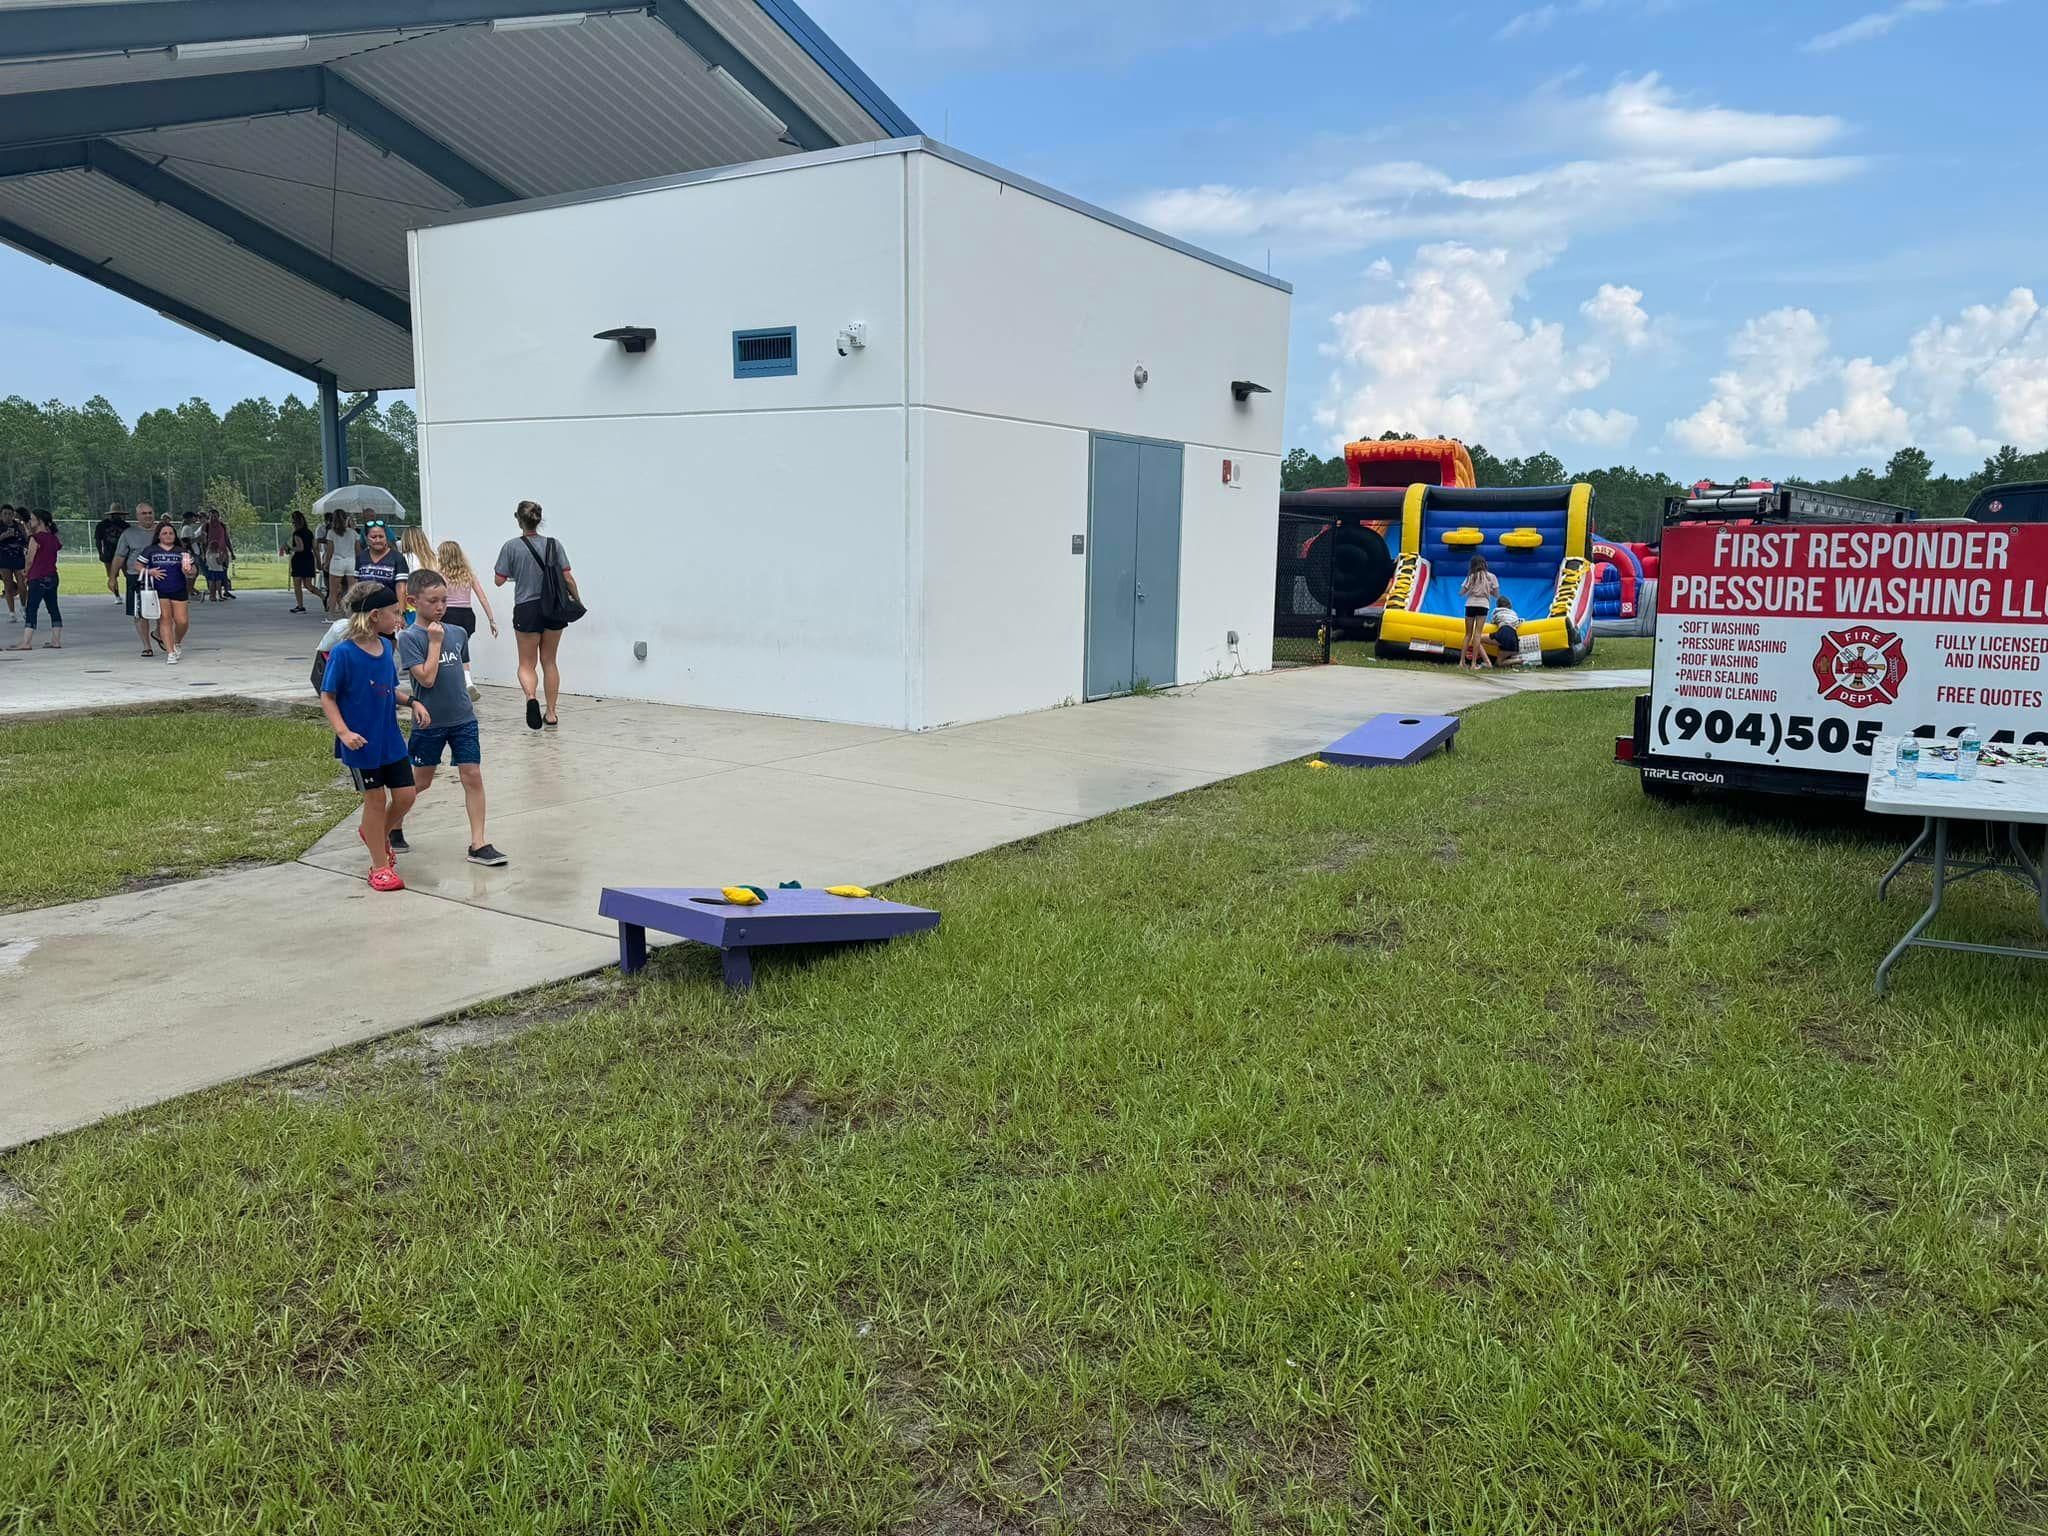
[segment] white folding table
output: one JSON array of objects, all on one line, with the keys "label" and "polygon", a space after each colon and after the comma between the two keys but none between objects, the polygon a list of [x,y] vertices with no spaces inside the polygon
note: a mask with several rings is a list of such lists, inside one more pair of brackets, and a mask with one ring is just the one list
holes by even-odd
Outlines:
[{"label": "white folding table", "polygon": [[[2021,846],[2019,828],[2023,825],[2048,825],[2048,768],[2014,766],[1982,767],[1974,778],[1964,781],[1923,770],[1913,783],[1901,784],[1894,775],[1895,742],[1882,742],[1874,749],[1865,808],[1877,814],[1920,816],[1924,824],[1917,839],[1878,883],[1881,901],[1893,880],[1910,864],[1928,864],[1934,873],[1931,904],[1877,968],[1876,989],[1882,996],[1889,972],[1908,948],[1920,947],[2048,960],[2048,950],[1924,938],[1923,934],[1941,912],[1946,885],[1984,873],[2002,873],[2025,882],[2034,891],[2043,928],[2048,928],[2048,884],[2042,865]],[[1951,858],[1951,828],[1956,821],[1990,824],[1986,848],[1969,851],[1959,862]]]}]

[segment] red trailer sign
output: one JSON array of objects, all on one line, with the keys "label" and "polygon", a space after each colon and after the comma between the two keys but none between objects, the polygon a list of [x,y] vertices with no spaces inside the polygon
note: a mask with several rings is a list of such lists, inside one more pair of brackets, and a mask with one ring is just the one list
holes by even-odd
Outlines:
[{"label": "red trailer sign", "polygon": [[2048,525],[1921,524],[1880,526],[1672,526],[1666,530],[1653,688],[1640,747],[1655,757],[1860,774],[1874,740],[1896,734],[1948,735],[1974,723],[1990,741],[2048,743]]}]

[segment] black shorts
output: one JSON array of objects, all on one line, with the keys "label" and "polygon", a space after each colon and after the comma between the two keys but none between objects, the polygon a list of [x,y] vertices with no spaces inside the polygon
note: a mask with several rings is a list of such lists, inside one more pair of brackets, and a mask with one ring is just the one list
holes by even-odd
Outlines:
[{"label": "black shorts", "polygon": [[1492,638],[1496,647],[1504,653],[1519,653],[1519,630],[1513,626],[1503,626],[1496,629]]},{"label": "black shorts", "polygon": [[359,793],[375,789],[391,790],[414,787],[416,781],[412,761],[407,756],[373,769],[350,767],[348,771],[355,788]]},{"label": "black shorts", "polygon": [[309,554],[294,554],[290,557],[289,576],[294,579],[311,580],[317,574],[313,557]]},{"label": "black shorts", "polygon": [[474,635],[477,624],[476,615],[473,607],[449,607],[444,614],[444,623],[463,629],[467,634]]},{"label": "black shorts", "polygon": [[1474,605],[1468,604],[1465,610],[1465,615],[1468,620],[1476,618],[1483,619],[1492,611],[1488,605]]},{"label": "black shorts", "polygon": [[512,626],[515,633],[538,634],[562,631],[566,627],[562,625],[547,625],[542,621],[540,600],[534,600],[516,603],[513,610]]}]

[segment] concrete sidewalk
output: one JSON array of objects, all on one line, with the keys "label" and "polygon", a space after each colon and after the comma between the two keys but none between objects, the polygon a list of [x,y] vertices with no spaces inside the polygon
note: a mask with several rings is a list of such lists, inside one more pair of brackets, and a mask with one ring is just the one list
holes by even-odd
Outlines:
[{"label": "concrete sidewalk", "polygon": [[[308,678],[314,647],[329,622],[315,603],[306,614],[291,614],[289,593],[249,592],[226,604],[193,603],[185,653],[178,666],[167,665],[160,652],[146,660],[121,604],[102,591],[61,597],[65,628],[63,649],[0,653],[0,717],[145,704],[188,703],[199,698],[231,696],[269,702],[314,702]],[[21,638],[22,628],[0,617],[0,646],[12,646]],[[38,640],[49,638],[46,624]]]},{"label": "concrete sidewalk", "polygon": [[565,697],[559,734],[526,731],[516,694],[487,689],[483,713],[491,837],[514,861],[499,871],[468,865],[460,789],[450,772],[407,823],[415,852],[400,859],[410,890],[390,897],[369,892],[353,816],[296,863],[0,918],[0,1148],[25,1143],[135,1107],[268,1070],[615,961],[614,930],[595,915],[602,885],[884,882],[1047,830],[1309,754],[1377,710],[1454,711],[1516,690],[1645,687],[1645,673],[1553,672],[1502,677],[1341,666],[1273,674],[921,734]]}]

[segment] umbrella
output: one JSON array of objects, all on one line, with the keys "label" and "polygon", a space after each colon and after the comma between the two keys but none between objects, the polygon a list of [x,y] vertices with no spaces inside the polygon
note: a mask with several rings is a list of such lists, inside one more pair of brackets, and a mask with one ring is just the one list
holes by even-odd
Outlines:
[{"label": "umbrella", "polygon": [[358,527],[368,518],[380,518],[390,522],[410,522],[410,517],[402,503],[388,490],[370,485],[350,485],[328,492],[313,503],[312,518],[317,521],[336,511],[346,511]]}]

